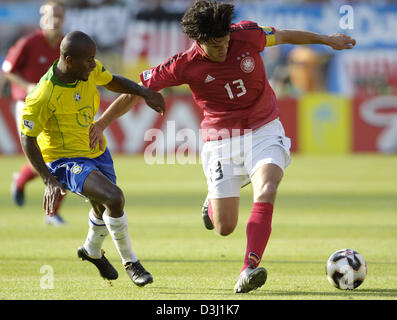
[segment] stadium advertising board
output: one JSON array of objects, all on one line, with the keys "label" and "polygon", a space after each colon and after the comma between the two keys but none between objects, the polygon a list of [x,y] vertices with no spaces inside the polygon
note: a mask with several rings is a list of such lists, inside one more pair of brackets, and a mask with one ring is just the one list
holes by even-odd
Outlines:
[{"label": "stadium advertising board", "polygon": [[[290,4],[286,5],[283,3],[277,4],[276,2],[264,5],[262,2],[258,1],[253,3],[240,3],[237,7],[236,16],[236,20],[249,20],[256,21],[262,24],[289,29],[302,29],[325,34],[340,32],[346,33],[353,37],[357,40],[357,44],[356,49],[362,50],[364,49],[397,48],[397,39],[395,36],[395,31],[397,27],[397,6],[395,3],[363,4],[353,3],[350,7],[337,2],[331,3]],[[346,24],[346,16],[350,13],[353,20],[351,25]],[[324,46],[323,50],[328,50]]]},{"label": "stadium advertising board", "polygon": [[354,120],[353,124],[353,152],[370,152],[375,150],[384,153],[397,153],[397,95],[378,96],[362,94],[355,97],[353,103],[354,108],[353,113]]},{"label": "stadium advertising board", "polygon": [[[372,152],[395,153],[397,149],[397,95],[370,95],[366,94],[356,95],[353,99],[327,93],[307,94],[300,99],[290,98],[279,99],[280,118],[284,125],[286,134],[292,141],[291,151],[296,152],[316,154],[322,153],[337,154],[352,152]],[[202,117],[202,112],[194,103],[191,95],[171,95],[167,97],[168,110],[165,116],[158,116],[155,112],[141,104],[113,123],[105,132],[110,148],[112,152],[129,154],[142,153],[155,143],[166,152],[177,149],[182,143],[189,143],[188,148],[200,152],[201,144],[199,128]],[[21,152],[18,134],[17,134],[11,99],[1,98],[0,103],[0,154],[13,154]],[[102,99],[100,112],[104,111],[112,101],[108,99]]]}]

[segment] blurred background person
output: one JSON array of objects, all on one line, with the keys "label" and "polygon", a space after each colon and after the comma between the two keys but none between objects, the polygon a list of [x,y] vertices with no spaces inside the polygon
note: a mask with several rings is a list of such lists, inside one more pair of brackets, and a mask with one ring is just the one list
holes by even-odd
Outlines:
[{"label": "blurred background person", "polygon": [[303,46],[301,47],[295,47],[283,54],[280,52],[279,48],[269,50],[265,60],[266,68],[269,74],[270,80],[278,97],[293,97],[298,98],[310,92],[327,92],[327,79],[329,63],[332,56],[328,53],[322,53],[315,50],[309,46]]},{"label": "blurred background person", "polygon": [[[18,132],[20,129],[20,120],[25,101],[26,96],[36,85],[60,54],[59,47],[61,41],[63,37],[62,32],[65,13],[65,6],[63,2],[58,0],[46,0],[40,8],[41,19],[40,20],[40,28],[32,33],[22,37],[10,48],[6,57],[2,65],[3,76],[11,82],[11,92],[12,98],[15,104],[15,114]],[[23,206],[25,201],[25,185],[37,176],[37,174],[30,164],[25,164],[18,173],[14,173],[11,185],[11,195],[15,204],[19,206]],[[54,216],[49,216],[45,215],[45,222],[55,226],[60,226],[66,223],[59,214],[58,210],[62,202],[61,200]]]},{"label": "blurred background person", "polygon": [[308,92],[325,90],[323,82],[321,81],[320,68],[320,59],[318,54],[314,50],[306,46],[301,47],[296,47],[291,50],[289,54],[288,66],[290,79],[291,83],[293,87],[299,94],[303,94]]}]

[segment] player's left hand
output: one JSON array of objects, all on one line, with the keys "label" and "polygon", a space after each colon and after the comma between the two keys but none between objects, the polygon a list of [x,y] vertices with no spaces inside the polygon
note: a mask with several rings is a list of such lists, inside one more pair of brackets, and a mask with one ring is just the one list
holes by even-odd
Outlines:
[{"label": "player's left hand", "polygon": [[165,101],[163,97],[160,93],[151,90],[147,90],[147,92],[145,96],[142,97],[145,99],[146,104],[154,110],[162,115],[164,115],[165,109]]},{"label": "player's left hand", "polygon": [[99,144],[99,148],[103,151],[104,142],[103,129],[97,122],[94,122],[90,127],[89,131],[90,145],[90,149],[93,150],[94,150],[98,143]]},{"label": "player's left hand", "polygon": [[351,49],[355,46],[356,42],[356,40],[347,35],[338,33],[339,34],[333,34],[328,37],[328,45],[334,49],[337,50]]}]

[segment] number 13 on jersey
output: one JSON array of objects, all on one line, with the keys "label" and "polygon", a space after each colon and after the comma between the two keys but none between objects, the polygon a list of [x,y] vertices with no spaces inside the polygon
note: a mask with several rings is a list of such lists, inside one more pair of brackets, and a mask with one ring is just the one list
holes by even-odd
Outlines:
[{"label": "number 13 on jersey", "polygon": [[[244,83],[242,79],[239,79],[232,82],[232,85],[229,84],[231,83],[228,83],[224,86],[228,94],[230,99],[234,99],[236,94],[237,97],[243,96],[242,95],[246,94],[247,91],[244,85]],[[233,91],[236,91],[234,96]],[[232,88],[234,89],[232,92]]]}]

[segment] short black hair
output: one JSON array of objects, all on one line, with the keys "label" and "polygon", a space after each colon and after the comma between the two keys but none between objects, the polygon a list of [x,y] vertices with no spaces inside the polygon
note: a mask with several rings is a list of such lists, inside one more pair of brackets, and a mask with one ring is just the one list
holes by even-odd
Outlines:
[{"label": "short black hair", "polygon": [[181,24],[183,28],[183,32],[190,38],[199,42],[206,42],[214,38],[220,38],[225,36],[230,33],[230,27],[234,10],[234,5],[229,3],[221,3],[211,0],[198,0],[193,5],[193,6],[186,11],[181,21]]},{"label": "short black hair", "polygon": [[72,31],[65,35],[65,36],[61,42],[60,47],[61,56],[65,59],[68,55],[74,58],[80,58],[85,56],[87,49],[91,46],[96,46],[94,40],[88,35],[83,32],[79,31]]}]

